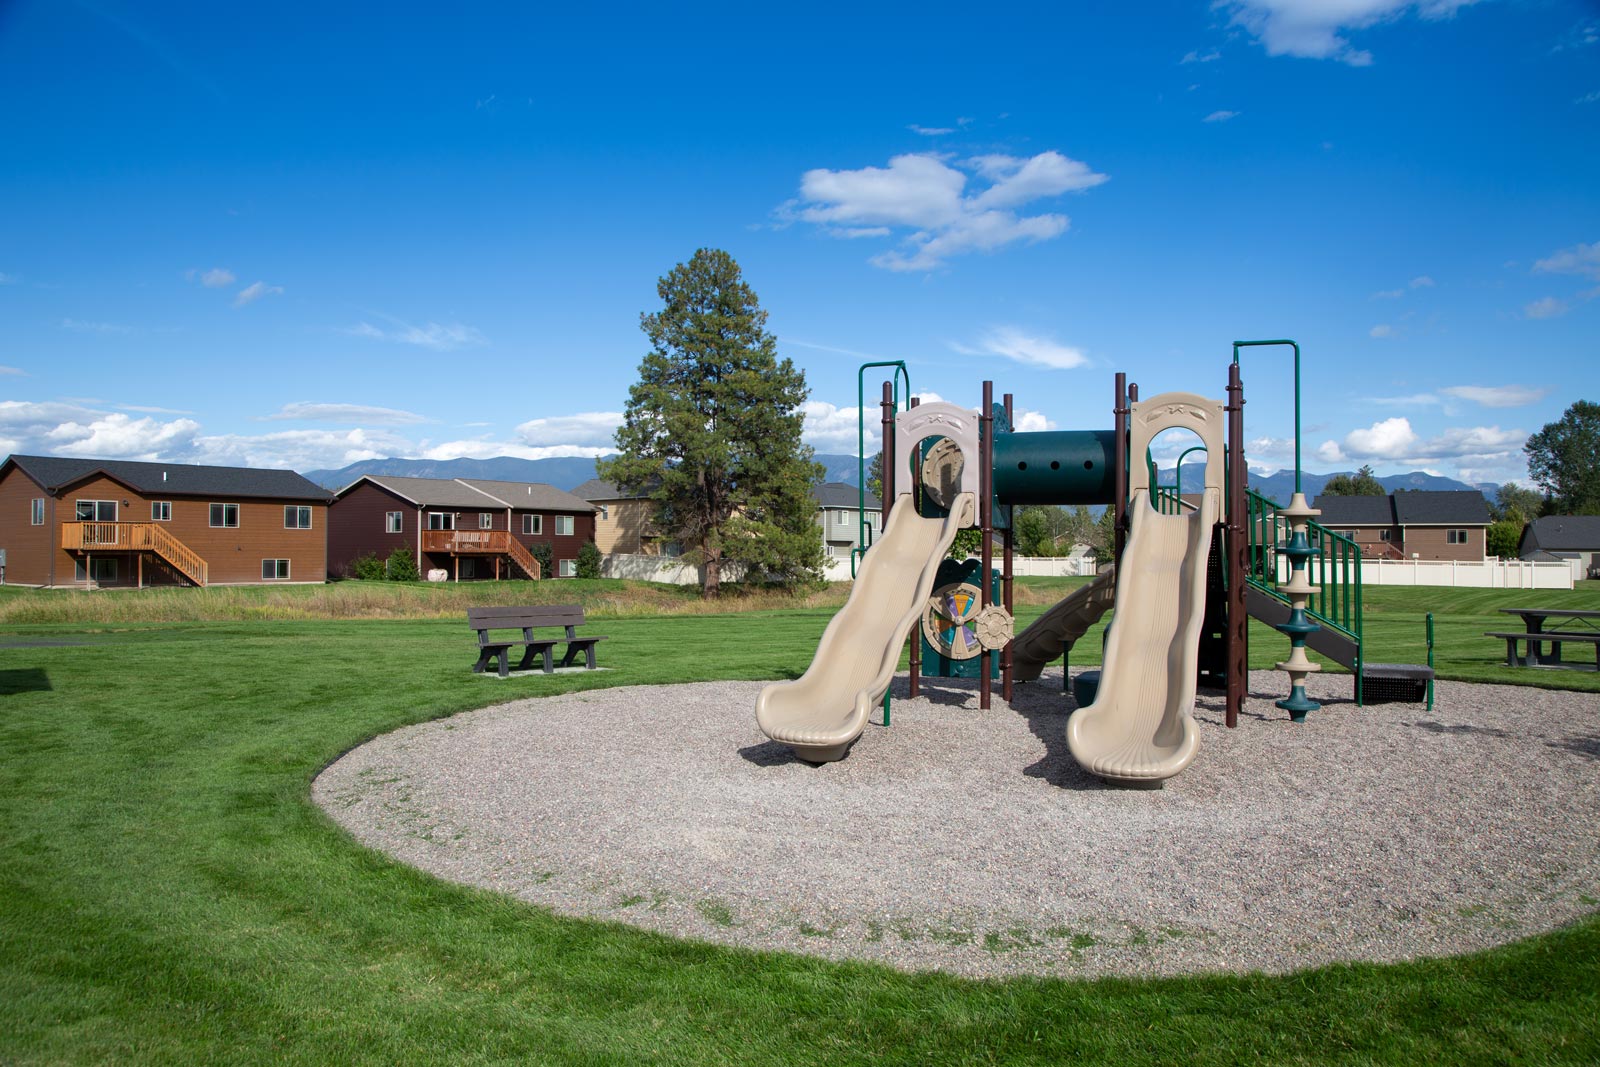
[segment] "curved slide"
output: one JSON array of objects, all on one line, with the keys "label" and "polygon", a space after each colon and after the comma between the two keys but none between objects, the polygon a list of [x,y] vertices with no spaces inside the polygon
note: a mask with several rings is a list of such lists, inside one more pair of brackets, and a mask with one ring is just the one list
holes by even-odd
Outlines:
[{"label": "curved slide", "polygon": [[1063,646],[1073,644],[1101,617],[1113,607],[1115,586],[1114,567],[1108,566],[1100,570],[1094,581],[1077,589],[1048,609],[1016,637],[1012,649],[1012,667],[1014,681],[1032,681],[1039,677],[1044,666],[1063,654]]},{"label": "curved slide", "polygon": [[977,496],[966,491],[956,496],[947,518],[927,519],[918,515],[909,494],[898,495],[884,533],[864,556],[847,603],[827,625],[810,668],[797,680],[767,685],[757,698],[756,721],[769,738],[790,745],[801,759],[817,764],[841,759],[863,730],[873,707],[882,699],[895,672],[908,631],[918,619],[931,592],[937,567],[959,530],[976,522]]},{"label": "curved slide", "polygon": [[1130,454],[1143,457],[1153,436],[1176,425],[1193,430],[1207,445],[1206,479],[1198,507],[1176,515],[1161,515],[1150,506],[1149,476],[1144,463],[1132,464],[1129,505],[1131,531],[1122,556],[1115,606],[1095,702],[1073,714],[1067,726],[1068,744],[1078,763],[1097,776],[1122,783],[1153,786],[1185,769],[1195,756],[1199,736],[1193,716],[1197,676],[1198,645],[1204,617],[1208,559],[1212,532],[1221,510],[1223,478],[1222,408],[1220,403],[1187,393],[1169,393],[1133,404]]}]

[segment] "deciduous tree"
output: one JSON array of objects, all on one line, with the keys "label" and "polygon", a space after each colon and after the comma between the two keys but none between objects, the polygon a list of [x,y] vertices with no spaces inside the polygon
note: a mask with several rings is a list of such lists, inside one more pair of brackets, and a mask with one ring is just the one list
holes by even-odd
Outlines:
[{"label": "deciduous tree", "polygon": [[765,329],[767,315],[732,256],[721,250],[701,249],[658,281],[661,310],[641,315],[641,327],[651,343],[630,393],[616,438],[620,456],[601,465],[599,475],[629,492],[645,493],[655,502],[657,523],[688,548],[686,556],[703,566],[703,595],[709,599],[719,596],[723,561],[740,561],[785,585],[818,580],[825,560],[810,489],[824,474],[801,439],[802,405],[808,394],[804,374],[787,359],[778,360],[775,337]]},{"label": "deciduous tree", "polygon": [[1370,465],[1364,465],[1357,472],[1336,474],[1326,482],[1321,491],[1322,495],[1339,496],[1388,496],[1387,491],[1377,479]]},{"label": "deciduous tree", "polygon": [[1550,493],[1556,514],[1600,514],[1600,404],[1580,400],[1568,408],[1560,420],[1547,424],[1524,444],[1530,474],[1536,483]]}]

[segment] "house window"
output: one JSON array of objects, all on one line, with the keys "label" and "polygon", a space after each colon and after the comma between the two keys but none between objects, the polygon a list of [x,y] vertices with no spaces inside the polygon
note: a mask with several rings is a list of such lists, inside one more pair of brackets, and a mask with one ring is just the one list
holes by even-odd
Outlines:
[{"label": "house window", "polygon": [[312,508],[308,506],[284,506],[284,525],[286,529],[312,529]]},{"label": "house window", "polygon": [[525,535],[537,535],[542,534],[542,515],[527,514],[523,516],[523,531]]},{"label": "house window", "polygon": [[403,533],[403,513],[398,511],[385,512],[385,533],[394,533]]},{"label": "house window", "polygon": [[599,518],[602,520],[609,520],[609,509],[607,505],[601,504],[603,505],[599,505]]},{"label": "house window", "polygon": [[231,503],[212,503],[209,507],[209,526],[214,527],[239,527],[239,505]]},{"label": "house window", "polygon": [[574,517],[570,515],[559,515],[555,517],[555,535],[560,536],[571,536],[574,532]]},{"label": "house window", "polygon": [[660,548],[660,554],[665,557],[675,558],[680,557],[683,553],[683,549],[681,543],[677,541],[666,541],[661,543]]},{"label": "house window", "polygon": [[1379,539],[1384,542],[1392,542],[1394,539],[1392,529],[1385,528],[1379,532]]},{"label": "house window", "polygon": [[32,525],[43,525],[45,521],[45,498],[34,498],[31,502],[31,521]]},{"label": "house window", "polygon": [[1469,531],[1466,529],[1451,529],[1447,531],[1447,544],[1456,545],[1464,545],[1469,543]]},{"label": "house window", "polygon": [[493,513],[479,513],[478,520],[479,529],[488,530],[493,529],[493,522],[494,518]]},{"label": "house window", "polygon": [[477,560],[470,557],[458,559],[458,564],[457,577],[466,579],[477,578]]},{"label": "house window", "polygon": [[262,580],[286,580],[290,578],[290,561],[286,559],[262,559]]},{"label": "house window", "polygon": [[75,505],[76,521],[105,522],[117,522],[117,503],[113,500],[76,500]]},{"label": "house window", "polygon": [[428,516],[428,530],[455,530],[455,517],[453,513],[430,512]]},{"label": "house window", "polygon": [[562,559],[558,561],[558,577],[567,578],[576,577],[576,561],[573,559]]},{"label": "house window", "polygon": [[171,521],[172,509],[171,501],[152,501],[151,506],[151,515],[152,521],[163,522]]},{"label": "house window", "polygon": [[118,560],[114,558],[97,558],[89,561],[87,567],[82,559],[75,560],[75,581],[82,582],[91,579],[97,583],[114,583],[118,581]]}]

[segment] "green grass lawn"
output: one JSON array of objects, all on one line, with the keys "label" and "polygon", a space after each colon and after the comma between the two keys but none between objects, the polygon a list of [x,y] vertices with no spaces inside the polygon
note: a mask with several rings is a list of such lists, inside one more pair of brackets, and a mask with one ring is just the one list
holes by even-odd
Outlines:
[{"label": "green grass lawn", "polygon": [[[1335,966],[1283,977],[979,982],[685,943],[622,926],[564,919],[516,901],[439,882],[356,846],[309,801],[309,782],[324,765],[364,739],[402,725],[520,696],[595,686],[795,676],[806,667],[831,608],[801,608],[736,614],[596,618],[604,672],[500,679],[470,675],[472,637],[459,618],[3,625],[0,654],[0,1063],[1041,1063],[1592,1063],[1600,1060],[1600,920],[1475,956],[1391,966]],[[1437,590],[1388,590],[1368,600],[1373,628],[1401,643],[1428,609],[1441,619],[1441,673],[1495,680],[1494,597]],[[1264,667],[1281,654],[1280,634],[1255,637],[1251,660]],[[1593,676],[1521,673],[1589,687]]]}]

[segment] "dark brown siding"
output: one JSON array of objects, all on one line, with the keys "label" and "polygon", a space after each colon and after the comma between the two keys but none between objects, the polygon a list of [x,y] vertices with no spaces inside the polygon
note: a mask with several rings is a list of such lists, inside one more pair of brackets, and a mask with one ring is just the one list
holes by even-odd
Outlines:
[{"label": "dark brown siding", "polygon": [[[29,585],[45,585],[49,583],[50,556],[55,539],[51,516],[51,501],[45,491],[20,469],[13,467],[0,479],[0,547],[6,550],[5,580],[8,584]],[[45,497],[45,525],[32,526],[32,500]]]},{"label": "dark brown siding", "polygon": [[[331,577],[347,577],[350,564],[356,558],[371,552],[385,559],[397,547],[406,546],[416,555],[418,543],[419,516],[417,507],[373,483],[365,482],[335,501],[329,509],[329,531],[328,572]],[[402,512],[402,532],[395,534],[386,533],[385,516],[390,511]]]},{"label": "dark brown siding", "polygon": [[[595,516],[592,512],[575,514],[560,512],[517,510],[513,518],[513,536],[530,549],[534,544],[542,542],[550,544],[552,549],[552,562],[551,573],[545,577],[557,577],[561,574],[560,560],[576,560],[580,549],[585,542],[595,539]],[[523,533],[523,515],[541,515],[541,535],[528,535]],[[559,536],[554,533],[556,515],[570,515],[573,520],[573,534]]]},{"label": "dark brown siding", "polygon": [[1435,527],[1407,526],[1406,531],[1405,556],[1408,560],[1414,554],[1421,560],[1481,561],[1486,555],[1486,528],[1466,526],[1452,528],[1467,530],[1467,542],[1463,544],[1447,544],[1447,530],[1453,527]]}]

